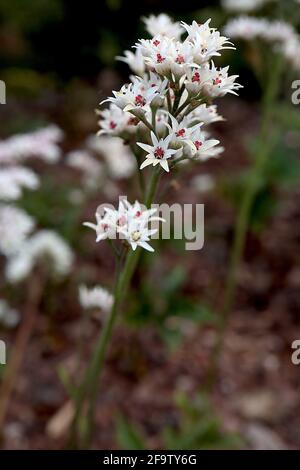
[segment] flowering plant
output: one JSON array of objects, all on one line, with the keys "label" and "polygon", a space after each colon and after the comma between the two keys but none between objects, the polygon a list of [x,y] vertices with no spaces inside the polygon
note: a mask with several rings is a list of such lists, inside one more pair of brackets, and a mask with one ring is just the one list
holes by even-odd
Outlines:
[{"label": "flowering plant", "polygon": [[[211,123],[222,119],[212,101],[229,93],[236,94],[241,87],[236,81],[237,76],[229,76],[229,67],[217,68],[213,60],[221,55],[223,49],[234,49],[233,43],[210,25],[211,19],[200,25],[195,21],[191,24],[172,22],[167,15],[162,14],[157,17],[151,16],[145,19],[146,29],[152,38],[139,40],[132,49],[118,59],[128,64],[134,74],[130,76],[130,82],[122,86],[119,91],[113,91],[111,96],[100,104],[109,103],[108,108],[99,111],[100,136],[104,134],[123,140],[125,144],[129,144],[137,160],[141,194],[145,208],[137,201],[133,204],[122,201],[117,211],[107,207],[102,214],[97,210],[96,217],[96,224],[87,222],[84,224],[96,231],[96,241],[109,240],[116,256],[118,270],[111,311],[100,335],[91,361],[75,399],[75,413],[72,431],[72,437],[77,441],[79,437],[82,421],[87,418],[85,423],[84,444],[90,440],[99,379],[103,365],[107,348],[115,321],[136,266],[142,248],[149,251],[155,251],[148,242],[157,229],[151,230],[148,225],[153,220],[160,221],[159,217],[154,217],[155,209],[151,209],[161,175],[172,171],[174,167],[190,161],[200,161],[219,156],[223,149],[218,146],[219,141],[210,137],[206,127]],[[85,294],[84,304],[94,304],[95,292],[90,292],[90,303],[88,290]],[[114,240],[119,236],[127,242],[120,245]],[[151,168],[151,173],[144,176],[146,166]],[[87,414],[84,404],[88,402]]]}]

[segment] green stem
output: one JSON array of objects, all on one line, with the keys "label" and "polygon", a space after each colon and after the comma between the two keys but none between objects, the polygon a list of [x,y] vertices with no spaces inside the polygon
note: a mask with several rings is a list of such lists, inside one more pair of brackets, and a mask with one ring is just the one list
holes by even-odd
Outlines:
[{"label": "green stem", "polygon": [[174,102],[172,112],[173,115],[175,115],[175,113],[177,110],[185,87],[183,84],[177,93],[176,93]]},{"label": "green stem", "polygon": [[[130,251],[127,256],[123,269],[117,279],[114,294],[114,303],[110,315],[99,336],[93,355],[91,362],[87,370],[82,384],[79,388],[75,403],[75,416],[72,424],[71,441],[71,446],[77,445],[80,435],[81,420],[85,403],[88,399],[88,409],[86,418],[83,422],[83,438],[82,440],[84,447],[88,447],[91,441],[94,421],[94,413],[99,385],[105,359],[109,343],[118,314],[140,257],[141,249],[134,251]],[[150,207],[154,199],[160,175],[159,168],[154,168],[152,174],[145,200],[145,206]]]},{"label": "green stem", "polygon": [[102,373],[107,350],[114,326],[115,325],[119,310],[126,293],[140,255],[140,249],[129,252],[127,256],[123,270],[118,278],[114,293],[115,299],[112,310],[103,330],[100,335],[94,352],[92,361],[87,373],[86,382],[86,386],[89,396],[89,400],[87,416],[86,431],[83,442],[85,447],[89,447],[92,436],[92,433],[94,425],[94,417],[99,383]]},{"label": "green stem", "polygon": [[190,102],[190,98],[188,97],[184,102],[177,110],[174,114],[175,118],[176,117],[188,106]]}]

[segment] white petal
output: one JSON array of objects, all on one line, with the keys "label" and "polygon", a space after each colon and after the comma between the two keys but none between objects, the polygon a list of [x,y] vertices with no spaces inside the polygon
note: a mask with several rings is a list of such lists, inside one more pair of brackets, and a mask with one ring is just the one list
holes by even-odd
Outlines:
[{"label": "white petal", "polygon": [[169,172],[169,168],[167,160],[161,160],[160,163],[161,167],[167,172]]},{"label": "white petal", "polygon": [[143,160],[145,161],[141,164],[140,169],[142,169],[146,167],[147,166],[155,164],[153,163],[153,159],[149,158],[145,160]]}]

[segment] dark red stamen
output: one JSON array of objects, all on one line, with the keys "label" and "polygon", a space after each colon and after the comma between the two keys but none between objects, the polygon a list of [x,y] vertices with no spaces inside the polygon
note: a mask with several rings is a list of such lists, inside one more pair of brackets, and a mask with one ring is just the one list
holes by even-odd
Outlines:
[{"label": "dark red stamen", "polygon": [[146,101],[143,96],[139,94],[135,98],[135,105],[137,106],[141,106],[141,107],[145,105],[146,103]]},{"label": "dark red stamen", "polygon": [[163,158],[165,153],[163,149],[161,147],[157,147],[154,153],[154,154],[156,158],[161,159]]},{"label": "dark red stamen", "polygon": [[192,82],[198,82],[198,84],[201,80],[200,74],[199,72],[195,72],[195,73],[192,77]]},{"label": "dark red stamen", "polygon": [[161,56],[162,55],[158,53],[157,56],[157,62],[160,63],[164,62],[165,60],[165,58]]},{"label": "dark red stamen", "polygon": [[181,64],[185,62],[184,57],[182,55],[178,55],[175,61],[177,62],[175,63]]},{"label": "dark red stamen", "polygon": [[180,129],[180,130],[176,132],[176,136],[179,137],[184,137],[185,133],[185,129]]},{"label": "dark red stamen", "polygon": [[219,78],[217,78],[213,80],[213,84],[216,85],[218,85],[222,83],[222,80]]}]

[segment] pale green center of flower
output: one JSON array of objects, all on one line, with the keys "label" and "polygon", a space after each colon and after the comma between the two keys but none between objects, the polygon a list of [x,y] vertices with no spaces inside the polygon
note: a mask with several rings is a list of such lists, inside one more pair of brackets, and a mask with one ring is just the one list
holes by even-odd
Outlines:
[{"label": "pale green center of flower", "polygon": [[131,236],[133,241],[136,242],[140,240],[141,236],[141,235],[140,231],[135,231],[133,232],[132,232]]}]

